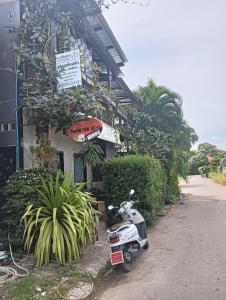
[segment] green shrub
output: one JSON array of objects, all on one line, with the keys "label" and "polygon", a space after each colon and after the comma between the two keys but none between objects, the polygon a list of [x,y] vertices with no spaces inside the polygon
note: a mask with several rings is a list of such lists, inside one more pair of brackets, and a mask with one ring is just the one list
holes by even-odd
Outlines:
[{"label": "green shrub", "polygon": [[86,245],[92,241],[95,227],[94,216],[95,210],[91,207],[95,202],[93,197],[87,192],[83,192],[84,183],[80,183],[76,185],[73,184],[69,176],[65,176],[60,180],[61,173],[58,171],[55,177],[51,176],[47,183],[42,178],[42,186],[35,189],[41,200],[40,206],[36,207],[32,204],[28,205],[22,219],[25,226],[24,234],[25,246],[29,252],[32,245],[35,244],[35,257],[37,266],[41,266],[43,263],[48,264],[51,255],[55,256],[56,259],[59,264],[64,264],[68,261],[79,258]]},{"label": "green shrub", "polygon": [[20,219],[23,214],[29,202],[35,205],[39,205],[40,201],[39,195],[36,193],[34,191],[36,187],[40,186],[41,182],[41,176],[47,179],[48,175],[46,170],[42,168],[33,168],[35,169],[17,171],[10,176],[7,182],[5,187],[2,189],[0,199],[0,242],[3,242],[4,248],[8,247],[8,235],[9,233],[13,249],[16,252],[22,252],[23,248],[23,226],[20,226]]},{"label": "green shrub", "polygon": [[[117,206],[122,202],[128,199],[130,190],[134,188],[135,192],[132,200],[140,200],[136,205],[137,209],[141,212],[149,224],[153,221],[155,217],[164,203],[166,188],[166,177],[158,161],[152,157],[146,156],[133,155],[131,156],[127,156],[109,159],[105,161],[102,168],[103,178],[107,200],[107,205],[110,204]],[[115,222],[112,215],[110,215],[109,222],[111,224]]]}]

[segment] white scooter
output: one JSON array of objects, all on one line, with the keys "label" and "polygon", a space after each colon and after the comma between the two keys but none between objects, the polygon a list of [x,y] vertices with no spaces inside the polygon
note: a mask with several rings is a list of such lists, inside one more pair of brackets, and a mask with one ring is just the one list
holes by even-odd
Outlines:
[{"label": "white scooter", "polygon": [[130,193],[129,201],[122,202],[119,207],[115,207],[111,205],[108,206],[108,210],[111,210],[115,208],[119,208],[118,213],[122,216],[123,222],[113,226],[107,230],[109,243],[111,250],[111,261],[112,265],[120,264],[121,268],[123,272],[129,272],[131,269],[131,263],[138,254],[140,248],[148,249],[149,245],[147,237],[146,223],[143,217],[137,210],[132,208],[134,202],[130,201],[130,197],[134,194],[134,190],[131,190]]}]

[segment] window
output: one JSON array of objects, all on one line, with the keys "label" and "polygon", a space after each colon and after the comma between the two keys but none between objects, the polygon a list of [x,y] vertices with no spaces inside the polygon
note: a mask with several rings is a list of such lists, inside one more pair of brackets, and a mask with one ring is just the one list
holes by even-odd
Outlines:
[{"label": "window", "polygon": [[56,155],[57,165],[57,169],[61,170],[64,174],[64,153],[62,152],[57,152]]},{"label": "window", "polygon": [[11,131],[17,130],[16,129],[16,124],[15,123],[11,123],[10,125],[11,129],[10,127]]},{"label": "window", "polygon": [[0,123],[0,132],[13,131],[17,130],[16,129],[16,124],[14,123]]},{"label": "window", "polygon": [[8,131],[8,123],[2,123],[1,126],[1,131],[3,132]]}]

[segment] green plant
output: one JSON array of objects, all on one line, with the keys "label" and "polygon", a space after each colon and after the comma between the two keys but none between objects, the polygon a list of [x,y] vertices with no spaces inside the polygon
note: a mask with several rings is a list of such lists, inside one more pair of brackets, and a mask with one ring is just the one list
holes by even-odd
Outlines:
[{"label": "green plant", "polygon": [[38,194],[34,191],[36,187],[39,187],[41,183],[41,176],[47,181],[49,176],[47,170],[43,168],[35,168],[33,169],[16,171],[11,175],[6,183],[5,187],[1,190],[0,194],[0,241],[4,243],[4,247],[8,247],[8,234],[10,235],[11,243],[14,251],[19,252],[23,251],[23,245],[22,241],[23,237],[23,223],[20,227],[20,219],[23,214],[25,209],[30,202],[35,206],[40,204],[40,199]]},{"label": "green plant", "polygon": [[103,155],[104,153],[99,145],[94,142],[89,141],[85,142],[84,142],[80,151],[78,154],[78,156],[82,162],[83,164],[83,168],[81,169],[81,173],[80,177],[82,181],[83,175],[86,168],[91,168],[90,172],[88,173],[92,176],[87,176],[87,187],[89,191],[92,189],[93,184],[93,174],[94,168],[96,168],[102,164],[103,160]]},{"label": "green plant", "polygon": [[82,183],[74,185],[69,176],[64,176],[60,181],[61,173],[58,171],[55,178],[51,176],[47,183],[42,178],[42,187],[35,189],[41,200],[41,205],[36,207],[32,204],[27,207],[25,212],[21,219],[24,223],[25,227],[24,234],[25,248],[29,251],[35,241],[35,257],[37,266],[41,266],[43,263],[48,264],[52,253],[59,264],[64,264],[68,261],[79,258],[85,247],[92,239],[95,227],[94,218],[94,210],[91,205],[95,202],[91,194],[82,191],[84,184]]},{"label": "green plant", "polygon": [[[166,177],[160,163],[152,157],[148,156],[130,155],[132,156],[127,156],[109,159],[105,161],[102,170],[105,189],[108,204],[112,204],[117,206],[122,202],[127,200],[131,189],[135,189],[135,193],[132,199],[140,201],[136,205],[139,210],[144,216],[147,222],[151,224],[162,206],[163,206],[165,197],[166,187]],[[112,215],[109,219],[109,223],[115,222]]]},{"label": "green plant", "polygon": [[103,152],[100,146],[94,142],[87,142],[83,143],[81,151],[79,153],[85,164],[88,164],[92,166],[93,167],[95,167],[101,164],[102,162]]}]

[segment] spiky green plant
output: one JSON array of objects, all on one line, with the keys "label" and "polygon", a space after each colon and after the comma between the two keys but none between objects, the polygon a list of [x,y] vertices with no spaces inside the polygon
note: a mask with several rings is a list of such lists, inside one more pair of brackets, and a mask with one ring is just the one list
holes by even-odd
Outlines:
[{"label": "spiky green plant", "polygon": [[81,150],[79,153],[81,157],[82,158],[83,158],[85,164],[88,164],[92,166],[93,167],[95,167],[103,163],[103,154],[104,154],[100,146],[94,142],[87,141],[89,142],[84,142]]},{"label": "spiky green plant", "polygon": [[64,264],[68,261],[79,258],[87,244],[92,241],[95,228],[94,215],[95,211],[91,205],[96,202],[90,193],[82,191],[84,184],[80,183],[76,185],[73,184],[69,176],[62,176],[60,172],[57,172],[56,177],[50,177],[50,181],[46,182],[42,178],[42,187],[35,190],[40,197],[42,205],[39,207],[34,207],[34,204],[30,204],[26,209],[21,221],[25,224],[24,237],[25,247],[29,252],[32,246],[35,245],[35,257],[37,266],[44,264],[48,264],[51,254],[55,255],[56,261],[60,264]]}]

